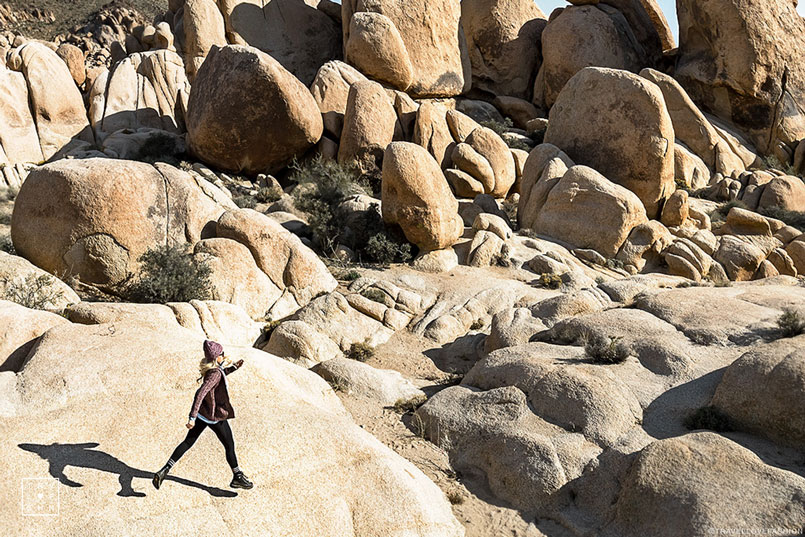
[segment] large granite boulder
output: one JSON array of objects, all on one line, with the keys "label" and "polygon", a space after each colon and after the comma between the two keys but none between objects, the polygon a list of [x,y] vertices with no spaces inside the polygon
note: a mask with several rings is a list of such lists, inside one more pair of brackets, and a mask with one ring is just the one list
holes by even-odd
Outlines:
[{"label": "large granite boulder", "polygon": [[[353,25],[353,17],[360,12],[378,13],[387,17],[401,37],[413,70],[413,78],[406,91],[414,97],[444,97],[458,95],[468,90],[471,84],[471,69],[464,32],[461,23],[461,6],[459,0],[430,1],[426,0],[345,0],[342,4],[342,19],[344,48],[349,53],[353,37],[351,30],[354,26],[361,31],[354,38],[365,42],[364,25]],[[362,57],[360,65],[372,65],[375,73],[383,61],[393,59],[396,65],[404,56],[398,44],[394,44],[399,53],[390,56],[385,47],[372,50],[364,48],[367,54],[374,53],[375,57]],[[384,26],[375,25],[375,29],[388,35],[394,31]],[[390,64],[383,72],[395,71]]]},{"label": "large granite boulder", "polygon": [[629,24],[620,11],[606,4],[569,6],[552,18],[542,33],[542,64],[534,89],[535,104],[549,108],[553,105],[566,83],[581,69],[591,66],[626,70],[636,72],[647,65],[647,60]]},{"label": "large granite boulder", "polygon": [[472,68],[473,88],[484,90],[496,95],[504,95],[530,99],[534,78],[540,62],[539,46],[542,32],[548,19],[533,0],[466,0],[461,2],[461,21],[466,37]]},{"label": "large granite boulder", "polygon": [[437,162],[424,148],[416,144],[404,142],[392,142],[386,149],[383,162],[382,177],[382,214],[385,222],[399,225],[409,240],[423,250],[436,250],[452,246],[463,232],[463,222],[458,213],[458,205]]},{"label": "large granite boulder", "polygon": [[320,66],[327,62],[341,57],[340,27],[322,11],[316,9],[317,2],[304,2],[300,0],[220,0],[218,4],[223,15],[228,43],[254,47],[268,54],[307,86],[312,82]]},{"label": "large granite boulder", "polygon": [[215,186],[167,164],[152,165],[132,161],[105,159],[61,160],[33,170],[24,183],[16,200],[12,217],[12,238],[16,252],[44,270],[63,277],[74,276],[86,283],[108,286],[119,284],[137,271],[139,256],[154,246],[193,243],[209,234],[219,216],[234,204]]},{"label": "large granite boulder", "polygon": [[197,75],[190,94],[187,116],[188,141],[191,149],[200,159],[220,169],[251,174],[276,171],[317,143],[323,132],[322,117],[316,102],[308,89],[275,59],[256,48],[238,45],[212,49]]},{"label": "large granite boulder", "polygon": [[786,146],[792,154],[797,142],[805,137],[805,114],[801,104],[805,98],[805,60],[801,53],[805,43],[805,21],[796,10],[796,3],[786,0],[681,0],[677,3],[680,33],[679,54],[675,76],[697,102],[745,132],[761,153],[771,154],[780,143]]},{"label": "large granite boulder", "polygon": [[[82,96],[65,62],[52,50],[41,42],[29,41],[7,53],[6,68],[23,74],[24,82],[19,75],[0,69],[7,84],[0,99],[4,109],[0,116],[0,140],[3,144],[0,159],[0,163],[39,162],[49,159],[69,144],[93,142],[93,138]],[[12,106],[13,110],[6,110],[6,106]],[[33,128],[37,139],[35,142]]]},{"label": "large granite boulder", "polygon": [[625,188],[613,183],[592,168],[578,165],[570,168],[557,180],[550,180],[545,186],[544,203],[535,213],[522,215],[522,219],[536,232],[559,239],[576,247],[593,249],[608,258],[615,256],[633,228],[647,221],[645,210],[636,195]]},{"label": "large granite boulder", "polygon": [[132,54],[114,65],[111,71],[105,71],[94,81],[89,98],[89,116],[99,144],[111,134],[124,129],[135,130],[142,128],[157,129],[176,134],[183,134],[185,130],[185,115],[191,87],[186,77],[184,63],[177,53],[164,49]]},{"label": "large granite boulder", "polygon": [[578,72],[565,86],[551,111],[544,141],[562,149],[574,162],[594,168],[612,181],[629,189],[640,198],[650,219],[656,217],[661,204],[674,190],[674,131],[662,92],[656,85],[641,77],[623,70],[589,67]]},{"label": "large granite boulder", "polygon": [[[313,372],[247,346],[226,346],[227,355],[244,360],[244,366],[226,378],[237,417],[230,419],[236,442],[238,463],[255,483],[253,492],[238,496],[226,488],[232,476],[218,441],[207,431],[174,467],[158,491],[153,490],[151,478],[186,434],[185,423],[197,381],[204,334],[155,321],[122,321],[98,325],[62,324],[44,334],[21,372],[0,372],[0,427],[4,431],[0,443],[8,462],[0,467],[0,480],[17,482],[16,490],[24,496],[0,506],[5,534],[22,535],[31,529],[30,512],[50,514],[53,504],[19,481],[18,468],[25,468],[25,477],[43,478],[60,501],[59,516],[37,517],[37,528],[55,537],[87,534],[106,536],[161,533],[207,535],[245,530],[264,535],[293,535],[301,537],[387,535],[391,537],[461,537],[465,534],[443,492],[416,467],[356,425],[330,386]],[[238,501],[237,521],[222,515]],[[205,519],[205,529],[199,527],[199,515]],[[74,362],[66,357],[80,357],[80,367]],[[105,507],[87,512],[90,505]]]}]

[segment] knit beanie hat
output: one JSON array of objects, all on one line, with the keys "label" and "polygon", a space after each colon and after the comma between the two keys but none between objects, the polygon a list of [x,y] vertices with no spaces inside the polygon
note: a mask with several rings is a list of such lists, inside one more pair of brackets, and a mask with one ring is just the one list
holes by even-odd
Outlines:
[{"label": "knit beanie hat", "polygon": [[214,341],[209,340],[205,340],[203,345],[205,356],[208,361],[212,361],[224,352],[222,345]]}]

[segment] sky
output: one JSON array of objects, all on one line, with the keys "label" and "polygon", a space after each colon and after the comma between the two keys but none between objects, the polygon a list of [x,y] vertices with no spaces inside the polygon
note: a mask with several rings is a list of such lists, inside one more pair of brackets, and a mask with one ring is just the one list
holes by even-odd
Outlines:
[{"label": "sky", "polygon": [[[675,36],[678,41],[678,27],[676,17],[676,0],[658,0],[658,3],[663,11]],[[536,2],[542,10],[547,16],[554,8],[570,5],[564,0],[536,0]],[[801,2],[798,6],[798,10],[801,15],[805,16],[805,2]]]}]

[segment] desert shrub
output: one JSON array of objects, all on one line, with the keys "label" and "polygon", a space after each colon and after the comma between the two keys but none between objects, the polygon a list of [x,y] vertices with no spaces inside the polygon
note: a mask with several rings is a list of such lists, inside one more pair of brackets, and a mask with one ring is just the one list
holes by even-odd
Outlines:
[{"label": "desert shrub", "polygon": [[380,303],[384,304],[386,300],[386,294],[381,290],[377,288],[371,287],[367,287],[360,292],[361,295],[370,300]]},{"label": "desert shrub", "polygon": [[181,246],[151,248],[139,258],[141,269],[139,276],[124,288],[123,295],[132,302],[149,303],[186,302],[194,299],[205,300],[212,298],[210,275],[212,270],[206,264],[196,259]]},{"label": "desert shrub", "polygon": [[262,334],[266,340],[270,337],[273,331],[280,325],[282,321],[278,320],[269,320],[264,325],[261,330]]},{"label": "desert shrub", "polygon": [[0,189],[0,202],[10,201],[14,201],[19,191],[19,187],[4,187]]},{"label": "desert shrub", "polygon": [[257,201],[254,197],[247,195],[241,195],[232,198],[232,201],[240,208],[248,208],[253,209],[257,206]]},{"label": "desert shrub", "polygon": [[277,201],[282,197],[283,193],[282,189],[275,187],[264,187],[259,189],[258,193],[255,196],[255,200],[260,203],[273,203]]},{"label": "desert shrub", "polygon": [[711,221],[716,222],[724,221],[731,209],[736,207],[742,209],[748,209],[748,206],[743,202],[739,200],[733,200],[720,205],[714,210],[710,214]]},{"label": "desert shrub", "polygon": [[761,159],[765,169],[774,169],[782,172],[786,174],[786,175],[799,176],[799,175],[793,165],[789,163],[787,164],[782,163],[776,156],[772,155]]},{"label": "desert shrub", "polygon": [[411,245],[398,237],[396,237],[384,230],[374,234],[368,239],[364,248],[359,248],[357,252],[360,258],[368,261],[386,265],[396,262],[404,263],[409,261],[412,258]]},{"label": "desert shrub", "polygon": [[476,319],[470,326],[470,330],[476,331],[482,329],[485,325],[484,321],[481,319]]},{"label": "desert shrub", "polygon": [[510,196],[502,202],[502,209],[508,218],[512,226],[516,227],[518,208],[518,201],[515,201],[514,196]]},{"label": "desert shrub", "polygon": [[361,274],[357,271],[353,270],[344,274],[343,279],[346,281],[354,281],[360,278]]},{"label": "desert shrub", "polygon": [[605,263],[605,266],[611,270],[624,270],[625,266],[621,260],[613,258],[608,258]]},{"label": "desert shrub", "polygon": [[621,363],[627,359],[631,352],[628,346],[621,341],[622,337],[607,337],[599,335],[593,335],[588,337],[585,343],[585,351],[587,355],[593,363],[604,364],[614,364]]},{"label": "desert shrub", "polygon": [[805,333],[805,319],[797,310],[786,308],[777,320],[777,324],[781,331],[783,337],[794,337],[799,335]]},{"label": "desert shrub", "polygon": [[521,139],[514,137],[509,136],[507,137],[501,137],[510,149],[517,149],[529,152],[531,151],[532,147],[527,144],[526,142]]},{"label": "desert shrub", "polygon": [[[491,120],[480,122],[481,126],[489,128],[501,137],[510,149],[519,149],[529,152],[533,148],[524,141],[515,137],[506,137],[503,135],[515,128],[511,118],[506,117],[501,121]],[[543,142],[546,130],[543,129],[527,136],[538,145]]]},{"label": "desert shrub", "polygon": [[518,235],[534,239],[538,238],[538,233],[534,230],[530,228],[526,228],[518,231]]},{"label": "desert shrub", "polygon": [[427,400],[426,396],[422,395],[418,395],[410,398],[401,398],[396,401],[393,406],[394,410],[401,413],[412,412],[416,410],[420,406]]},{"label": "desert shrub", "polygon": [[10,236],[6,235],[0,237],[0,250],[10,254],[15,255],[16,251]]},{"label": "desert shrub", "polygon": [[346,357],[361,362],[365,362],[374,356],[374,348],[370,345],[364,342],[362,343],[353,343],[350,347],[346,354]]},{"label": "desert shrub", "polygon": [[501,136],[513,128],[514,128],[513,122],[510,117],[505,117],[502,122],[495,120],[489,120],[481,122],[481,126],[488,128],[492,130],[497,134]]},{"label": "desert shrub", "polygon": [[558,289],[562,287],[563,283],[560,275],[545,273],[541,273],[536,283],[541,287],[551,289]]},{"label": "desert shrub", "polygon": [[48,274],[34,274],[32,273],[23,278],[12,279],[6,278],[2,280],[5,286],[4,295],[5,300],[11,301],[31,309],[44,309],[63,297],[63,292],[59,289],[51,286],[55,282],[55,278]]},{"label": "desert shrub", "polygon": [[697,430],[702,429],[711,430],[717,432],[727,432],[734,431],[735,428],[731,418],[714,406],[706,406],[698,409],[687,415],[684,420],[684,426],[689,430]]},{"label": "desert shrub", "polygon": [[450,491],[447,495],[448,499],[452,505],[458,505],[463,504],[465,500],[463,495],[457,491]]},{"label": "desert shrub", "polygon": [[139,149],[136,160],[150,163],[161,162],[167,162],[173,164],[178,164],[179,162],[175,155],[183,154],[183,149],[177,137],[172,136],[166,132],[155,132],[148,137]]},{"label": "desert shrub", "polygon": [[764,216],[782,221],[787,225],[791,226],[801,231],[805,231],[805,212],[791,211],[780,208],[781,207],[768,207],[758,211]]},{"label": "desert shrub", "polygon": [[379,263],[407,262],[412,256],[412,248],[400,231],[386,226],[383,222],[377,205],[373,204],[350,228],[346,228],[337,214],[337,207],[349,197],[358,194],[373,195],[368,176],[363,175],[353,166],[347,166],[318,156],[303,164],[293,164],[294,172],[290,179],[298,184],[293,193],[296,207],[307,214],[310,227],[327,255],[331,254],[336,245],[341,244],[352,249],[360,261]]}]

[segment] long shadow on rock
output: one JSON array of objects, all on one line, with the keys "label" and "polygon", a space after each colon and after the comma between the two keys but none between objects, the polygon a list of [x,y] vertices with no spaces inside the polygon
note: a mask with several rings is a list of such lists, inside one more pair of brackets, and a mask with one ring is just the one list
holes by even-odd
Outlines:
[{"label": "long shadow on rock", "polygon": [[486,333],[467,334],[459,337],[452,342],[446,343],[441,347],[437,347],[423,351],[423,354],[430,359],[437,368],[446,373],[465,375],[481,357]]},{"label": "long shadow on rock", "polygon": [[[87,443],[67,444],[54,443],[49,445],[42,444],[24,443],[17,444],[21,449],[34,453],[49,462],[49,474],[69,487],[82,487],[83,485],[68,478],[64,473],[65,468],[69,466],[87,468],[117,474],[121,489],[116,495],[124,497],[145,497],[144,493],[133,491],[132,486],[132,478],[152,479],[154,472],[135,468],[102,451],[94,449],[100,444],[96,442],[85,442]],[[216,497],[237,497],[236,493],[226,490],[208,486],[189,480],[169,475],[165,478],[184,485],[201,489]]]},{"label": "long shadow on rock", "polygon": [[[709,405],[726,368],[726,366],[666,391],[651,403],[643,412],[643,428],[650,435],[658,439],[665,439],[684,435],[693,432],[685,427],[684,421],[688,414],[701,407]],[[805,477],[805,454],[794,449],[778,445],[771,441],[752,434],[740,431],[713,431],[733,441],[757,455],[764,463]]]},{"label": "long shadow on rock", "polygon": [[689,432],[683,424],[685,417],[691,412],[703,406],[708,405],[722,377],[726,367],[722,367],[707,374],[669,389],[652,401],[643,413],[643,429],[654,438],[663,439],[682,435]]}]

